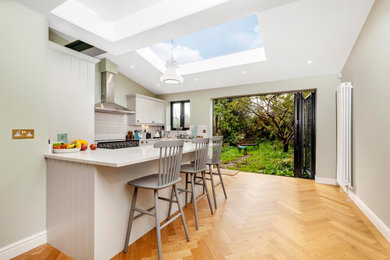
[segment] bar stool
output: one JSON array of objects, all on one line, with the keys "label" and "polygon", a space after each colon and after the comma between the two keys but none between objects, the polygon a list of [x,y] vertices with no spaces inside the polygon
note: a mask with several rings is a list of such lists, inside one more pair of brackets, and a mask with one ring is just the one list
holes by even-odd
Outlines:
[{"label": "bar stool", "polygon": [[[181,218],[188,242],[190,240],[183,211],[179,199],[178,191],[176,185],[182,179],[178,176],[181,162],[184,140],[175,140],[173,141],[161,141],[154,144],[154,148],[159,148],[160,150],[159,168],[158,173],[139,178],[128,182],[128,185],[134,186],[134,189],[126,238],[123,253],[127,253],[129,239],[133,220],[145,214],[155,217],[156,231],[158,250],[158,259],[161,260],[161,235],[160,230],[165,227],[181,215]],[[158,203],[159,199],[166,201],[177,203],[180,213],[170,220],[165,223],[160,227],[160,220],[158,216],[158,212],[159,208]],[[136,202],[138,190],[140,188],[154,190],[154,207],[151,208],[147,210],[136,208]],[[160,197],[158,195],[158,190],[171,187],[172,185],[171,199]],[[141,212],[137,216],[133,216],[135,211]],[[173,193],[175,194],[176,200],[173,200]],[[155,213],[151,212],[153,208],[155,209]]]},{"label": "bar stool", "polygon": [[[186,206],[187,204],[187,194],[192,193],[191,200],[193,203],[195,219],[196,227],[197,231],[199,228],[197,213],[197,207],[196,203],[205,196],[207,196],[208,201],[211,213],[213,215],[213,211],[206,183],[205,173],[206,167],[207,157],[209,142],[209,138],[200,138],[198,139],[193,139],[191,142],[195,144],[195,156],[194,160],[192,164],[185,164],[181,166],[180,171],[181,172],[186,174],[185,189],[179,189],[180,192],[186,192],[185,201]],[[195,185],[199,185],[203,186],[204,191],[202,195],[198,198],[196,198],[195,189]],[[195,176],[200,172],[202,176],[200,182],[196,182],[197,177]],[[168,213],[168,218],[169,220],[172,202],[170,202]],[[188,184],[191,184],[191,190],[188,189]],[[191,179],[188,181],[189,174]],[[173,193],[171,193],[172,198]]]},{"label": "bar stool", "polygon": [[[210,174],[210,178],[206,178],[206,179],[211,181],[212,190],[214,201],[215,208],[217,209],[217,205],[215,191],[215,187],[221,184],[224,194],[226,200],[227,196],[224,185],[220,170],[219,163],[221,163],[221,155],[223,140],[223,136],[215,136],[211,138],[212,146],[212,158],[207,160],[207,164],[209,167],[209,172],[206,172],[206,174]],[[219,179],[220,177],[220,182],[216,184],[214,184],[213,174],[212,170],[214,165],[216,165],[218,171]]]}]

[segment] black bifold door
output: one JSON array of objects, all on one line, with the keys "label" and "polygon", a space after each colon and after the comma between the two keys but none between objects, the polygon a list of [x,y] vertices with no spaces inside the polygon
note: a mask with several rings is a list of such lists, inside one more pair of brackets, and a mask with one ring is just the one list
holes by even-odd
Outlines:
[{"label": "black bifold door", "polygon": [[310,94],[296,93],[295,96],[295,114],[294,118],[295,130],[294,153],[294,177],[300,177],[314,179],[315,176],[316,154],[316,92],[311,92]]}]

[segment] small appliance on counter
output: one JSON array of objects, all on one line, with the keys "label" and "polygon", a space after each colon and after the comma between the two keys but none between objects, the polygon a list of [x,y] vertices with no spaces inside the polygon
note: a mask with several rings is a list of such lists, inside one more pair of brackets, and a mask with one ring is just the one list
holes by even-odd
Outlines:
[{"label": "small appliance on counter", "polygon": [[136,130],[134,132],[134,139],[137,140],[142,139],[142,133],[140,131]]},{"label": "small appliance on counter", "polygon": [[139,145],[139,140],[110,140],[108,141],[99,141],[97,142],[97,146],[98,148],[107,149],[117,149],[133,147],[138,147]]},{"label": "small appliance on counter", "polygon": [[145,139],[147,138],[147,134],[146,130],[136,130],[134,131],[135,133],[135,139],[137,140],[141,139]]},{"label": "small appliance on counter", "polygon": [[153,138],[161,138],[161,135],[159,130],[156,130],[154,135]]},{"label": "small appliance on counter", "polygon": [[126,140],[131,140],[135,139],[135,137],[132,131],[128,131],[128,134],[126,136]]},{"label": "small appliance on counter", "polygon": [[151,133],[150,132],[146,132],[146,139],[151,139]]},{"label": "small appliance on counter", "polygon": [[161,128],[160,136],[161,138],[165,137],[165,129],[163,125]]},{"label": "small appliance on counter", "polygon": [[190,129],[192,132],[191,134],[193,138],[207,138],[208,136],[208,126],[206,125],[192,125],[191,124]]}]

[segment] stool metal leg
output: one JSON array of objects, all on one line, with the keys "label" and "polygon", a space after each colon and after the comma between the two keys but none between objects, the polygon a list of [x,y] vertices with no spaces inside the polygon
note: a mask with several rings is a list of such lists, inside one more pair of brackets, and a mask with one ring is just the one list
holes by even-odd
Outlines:
[{"label": "stool metal leg", "polygon": [[174,190],[172,187],[170,198],[171,202],[170,200],[169,205],[168,211],[167,220],[169,220],[171,213],[172,206],[172,202],[174,191]]},{"label": "stool metal leg", "polygon": [[195,221],[196,225],[196,229],[199,230],[198,220],[197,213],[196,199],[195,192],[195,184],[194,186],[195,180],[195,175],[197,174],[191,174],[191,184],[192,196],[192,200],[194,209]]},{"label": "stool metal leg", "polygon": [[211,213],[212,215],[213,213],[213,211],[210,198],[208,190],[205,176],[205,172],[202,172],[203,185],[205,189],[209,205]]},{"label": "stool metal leg", "polygon": [[221,172],[220,169],[219,164],[217,164],[218,175],[219,175],[220,180],[223,190],[225,198],[226,200],[227,198],[227,196],[224,185],[222,178]]},{"label": "stool metal leg", "polygon": [[215,209],[217,209],[217,205],[216,198],[215,189],[213,177],[213,171],[212,173],[213,167],[213,165],[209,165],[209,169],[211,182],[212,189],[214,201]]},{"label": "stool metal leg", "polygon": [[[185,184],[185,189],[188,190],[188,173],[186,173]],[[185,207],[187,207],[188,203],[188,195],[186,191],[185,193]]]},{"label": "stool metal leg", "polygon": [[203,185],[203,189],[202,194],[205,194],[205,187]]},{"label": "stool metal leg", "polygon": [[158,215],[159,210],[158,203],[158,190],[154,190],[154,197],[155,211],[155,215],[156,233],[157,240],[158,254],[158,259],[160,260],[162,259],[161,246],[161,238],[160,223]]},{"label": "stool metal leg", "polygon": [[[193,178],[191,176],[195,175],[194,178],[195,182],[196,180],[196,173],[194,174],[190,174],[190,178],[191,178]],[[194,202],[193,201],[193,197],[191,194],[190,199],[190,203]],[[191,182],[192,180],[192,179],[189,181]]]},{"label": "stool metal leg", "polygon": [[[186,224],[184,215],[181,204],[180,203],[179,197],[179,193],[178,193],[176,185],[175,186],[174,184],[173,189],[175,193],[176,198],[178,207],[180,212],[183,225],[186,235],[187,241],[190,242],[190,238],[188,233],[187,226]],[[188,194],[186,193],[185,193],[186,195]]]},{"label": "stool metal leg", "polygon": [[138,190],[137,186],[136,188],[135,186],[133,194],[132,202],[131,206],[129,219],[128,226],[125,243],[123,252],[126,254],[127,253],[129,240],[132,227],[132,224],[134,216],[134,211],[136,203],[137,196]]}]

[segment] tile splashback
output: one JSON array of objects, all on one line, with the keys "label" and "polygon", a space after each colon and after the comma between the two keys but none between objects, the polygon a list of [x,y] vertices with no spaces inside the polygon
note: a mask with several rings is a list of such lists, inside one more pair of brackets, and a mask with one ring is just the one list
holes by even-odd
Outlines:
[{"label": "tile splashback", "polygon": [[127,126],[127,116],[125,115],[110,114],[95,112],[95,140],[124,139],[128,131],[141,130],[146,129],[147,132],[151,132],[152,138],[156,130],[160,130],[162,127],[152,126]]}]

